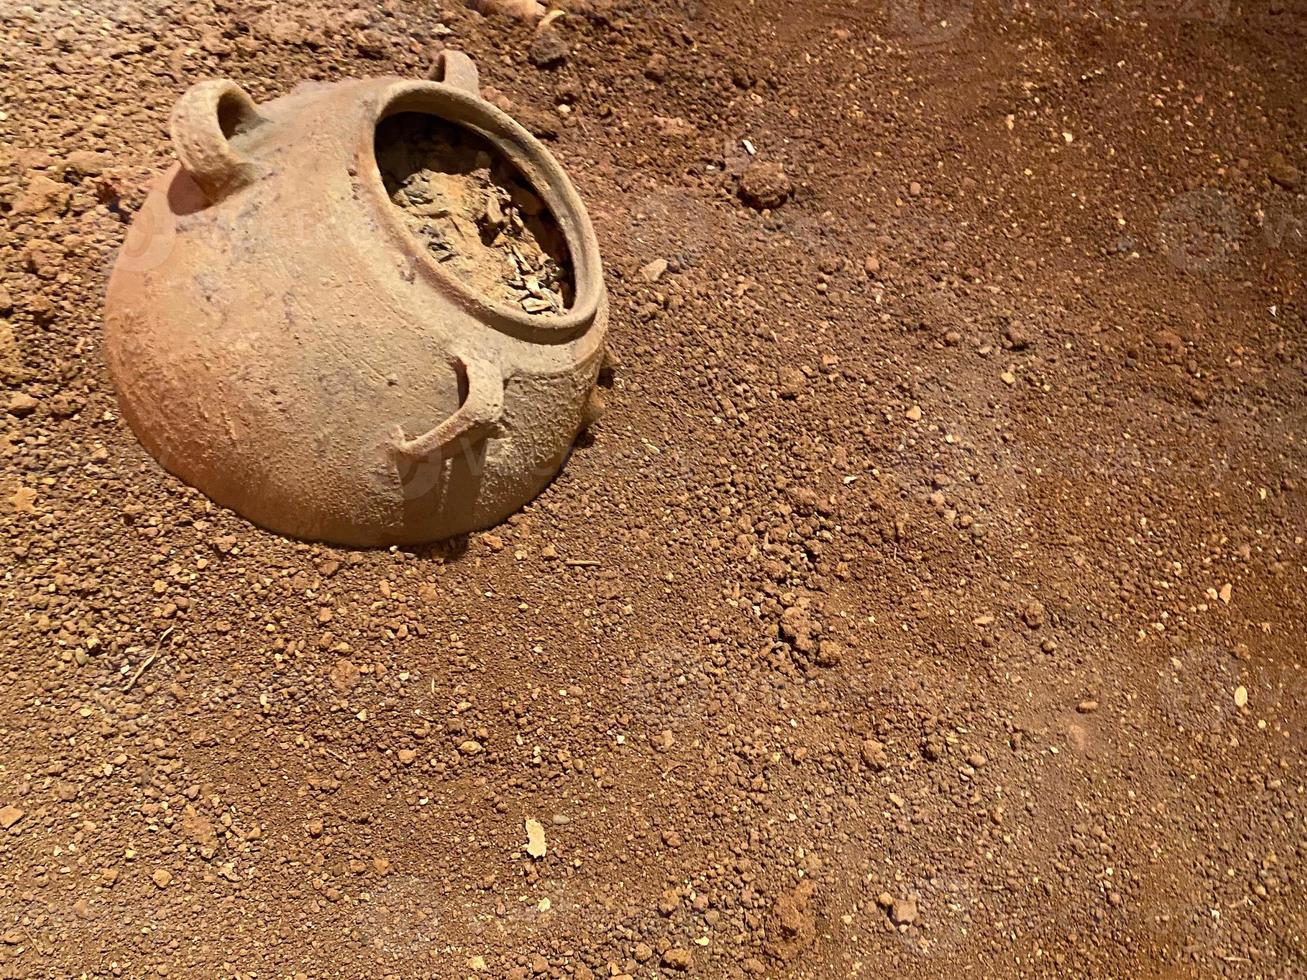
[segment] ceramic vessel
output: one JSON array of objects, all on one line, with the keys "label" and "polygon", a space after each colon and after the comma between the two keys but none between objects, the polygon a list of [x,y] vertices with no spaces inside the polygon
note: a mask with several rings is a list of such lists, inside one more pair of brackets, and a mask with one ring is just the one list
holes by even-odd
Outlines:
[{"label": "ceramic vessel", "polygon": [[[124,415],[143,444],[170,472],[265,528],[300,538],[363,546],[429,542],[496,524],[540,492],[562,466],[585,417],[604,351],[606,301],[597,242],[583,204],[556,160],[521,126],[478,95],[476,68],[465,55],[444,51],[428,80],[381,78],[308,85],[259,106],[233,81],[202,81],[181,97],[170,128],[180,162],[163,175],[131,227],[110,282],[106,312],[106,355]],[[416,240],[388,196],[373,152],[377,124],[396,113],[430,114],[485,138],[547,207],[566,242],[574,281],[570,306],[543,317],[490,299],[458,279]]]}]

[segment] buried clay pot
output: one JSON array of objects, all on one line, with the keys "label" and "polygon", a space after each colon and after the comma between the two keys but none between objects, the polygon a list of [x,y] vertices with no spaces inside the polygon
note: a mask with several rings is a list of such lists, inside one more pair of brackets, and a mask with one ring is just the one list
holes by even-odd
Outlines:
[{"label": "buried clay pot", "polygon": [[362,546],[429,542],[496,524],[532,498],[557,474],[584,422],[603,355],[607,307],[597,243],[582,201],[552,156],[516,122],[478,96],[476,70],[465,55],[444,51],[427,82],[387,78],[304,85],[285,97],[258,106],[232,81],[200,82],[185,94],[172,115],[172,137],[181,161],[162,177],[133,223],[109,284],[105,352],[124,413],[141,442],[175,475],[260,525],[295,537]]}]

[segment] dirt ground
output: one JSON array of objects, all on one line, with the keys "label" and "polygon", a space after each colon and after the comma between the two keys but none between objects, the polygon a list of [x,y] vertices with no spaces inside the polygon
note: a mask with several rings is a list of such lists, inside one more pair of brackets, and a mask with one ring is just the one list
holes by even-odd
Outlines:
[{"label": "dirt ground", "polygon": [[[1303,285],[1307,259],[1307,10],[1300,0],[1054,0],[1036,5],[963,0],[574,2],[541,43],[530,24],[435,2],[4,0],[0,5],[0,218],[0,977],[963,977],[996,976],[1293,977],[1307,975],[1303,660],[1307,629],[1307,356]],[[551,146],[587,199],[604,251],[617,368],[604,416],[548,491],[500,529],[427,550],[352,551],[283,540],[207,503],[152,461],[121,421],[99,347],[107,270],[153,175],[168,165],[167,112],[191,81],[230,76],[263,101],[306,79],[422,73],[442,43],[474,55],[484,87]]]}]

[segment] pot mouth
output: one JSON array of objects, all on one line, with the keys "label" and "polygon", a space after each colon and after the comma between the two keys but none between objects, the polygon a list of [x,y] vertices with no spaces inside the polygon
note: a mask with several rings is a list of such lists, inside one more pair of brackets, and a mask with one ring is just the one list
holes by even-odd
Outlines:
[{"label": "pot mouth", "polygon": [[[539,343],[559,343],[569,341],[594,323],[602,298],[602,274],[597,240],[582,200],[560,166],[540,143],[511,117],[475,96],[445,83],[409,81],[395,84],[382,93],[375,112],[368,115],[369,132],[359,159],[358,176],[394,239],[398,241],[420,275],[456,301],[463,310],[504,333]],[[518,174],[525,185],[540,199],[563,239],[570,260],[572,295],[565,310],[541,315],[497,301],[442,266],[429,249],[424,247],[387,191],[376,152],[376,134],[383,121],[400,114],[421,116],[465,130],[486,142]]]}]

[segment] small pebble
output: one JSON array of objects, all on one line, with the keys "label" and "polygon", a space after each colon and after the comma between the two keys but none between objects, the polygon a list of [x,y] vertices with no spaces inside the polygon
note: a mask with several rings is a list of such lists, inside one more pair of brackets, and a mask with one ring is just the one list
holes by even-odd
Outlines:
[{"label": "small pebble", "polygon": [[556,30],[546,29],[537,35],[529,47],[527,56],[532,65],[541,68],[550,68],[558,66],[564,62],[570,53],[569,47]]},{"label": "small pebble", "polygon": [[693,966],[693,953],[685,948],[674,947],[669,949],[663,954],[662,961],[664,966],[679,971],[687,971]]},{"label": "small pebble", "polygon": [[17,392],[11,396],[7,408],[9,414],[19,418],[23,418],[33,413],[40,403],[37,399],[23,392]]},{"label": "small pebble", "polygon": [[658,258],[648,263],[640,269],[640,274],[645,281],[652,284],[657,282],[664,274],[668,268],[668,263],[666,259]]},{"label": "small pebble", "polygon": [[918,919],[918,907],[915,899],[910,897],[894,900],[890,910],[890,916],[895,925],[910,925]]}]

